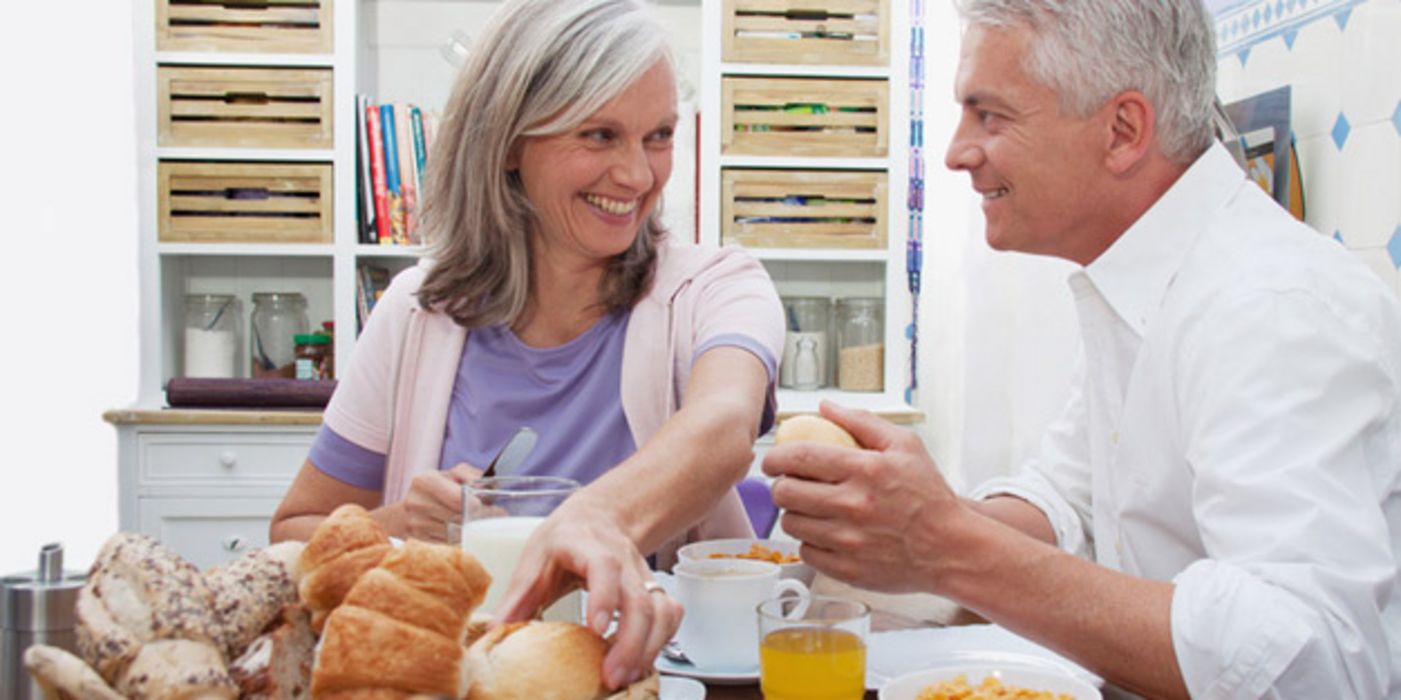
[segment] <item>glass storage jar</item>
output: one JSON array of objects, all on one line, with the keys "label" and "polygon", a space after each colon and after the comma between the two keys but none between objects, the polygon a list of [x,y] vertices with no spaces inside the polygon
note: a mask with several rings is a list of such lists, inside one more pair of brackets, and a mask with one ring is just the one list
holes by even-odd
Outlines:
[{"label": "glass storage jar", "polygon": [[782,300],[788,325],[780,368],[780,387],[801,390],[814,390],[829,385],[829,348],[830,300],[822,297],[787,297]]},{"label": "glass storage jar", "polygon": [[187,294],[185,300],[184,349],[183,376],[203,378],[232,378],[238,376],[238,352],[242,319],[242,306],[235,296],[227,294]]},{"label": "glass storage jar", "polygon": [[253,297],[254,307],[250,321],[250,342],[251,376],[255,378],[293,378],[295,374],[295,335],[307,333],[309,325],[306,298],[299,293],[276,292],[272,293],[255,293]]},{"label": "glass storage jar", "polygon": [[295,335],[295,378],[301,380],[319,380],[331,378],[330,367],[330,336],[319,333],[311,333]]},{"label": "glass storage jar", "polygon": [[838,388],[845,391],[883,391],[884,357],[883,302],[880,298],[855,297],[839,299],[836,304],[837,353],[838,357],[836,370]]}]

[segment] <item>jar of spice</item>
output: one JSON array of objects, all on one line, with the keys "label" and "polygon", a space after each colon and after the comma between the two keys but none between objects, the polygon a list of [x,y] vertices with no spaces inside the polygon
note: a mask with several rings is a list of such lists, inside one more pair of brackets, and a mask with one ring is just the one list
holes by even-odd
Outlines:
[{"label": "jar of spice", "polygon": [[295,335],[308,332],[307,300],[300,293],[279,293],[257,293],[253,295],[254,307],[250,321],[250,338],[251,376],[255,378],[293,378],[295,374]]},{"label": "jar of spice", "polygon": [[836,324],[838,356],[837,367],[837,386],[845,391],[881,391],[883,387],[884,365],[884,340],[883,307],[880,298],[840,298],[836,304]]},{"label": "jar of spice", "polygon": [[295,378],[299,380],[318,380],[331,378],[330,360],[331,337],[320,333],[295,334]]}]

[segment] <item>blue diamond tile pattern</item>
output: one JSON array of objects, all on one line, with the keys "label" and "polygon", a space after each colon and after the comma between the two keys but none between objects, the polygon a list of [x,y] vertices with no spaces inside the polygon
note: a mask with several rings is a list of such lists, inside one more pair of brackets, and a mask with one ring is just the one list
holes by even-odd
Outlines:
[{"label": "blue diamond tile pattern", "polygon": [[1401,136],[1401,100],[1398,100],[1397,106],[1392,116],[1391,120],[1399,136]]},{"label": "blue diamond tile pattern", "polygon": [[1283,39],[1286,44],[1287,49],[1291,50],[1297,38],[1298,34],[1298,30],[1288,30],[1283,35]]},{"label": "blue diamond tile pattern", "polygon": [[1332,139],[1339,150],[1342,150],[1350,133],[1351,127],[1344,113],[1339,113],[1337,119],[1331,132]]},{"label": "blue diamond tile pattern", "polygon": [[1352,11],[1350,7],[1349,8],[1341,10],[1334,15],[1334,18],[1338,25],[1340,30],[1344,30],[1345,32]]},{"label": "blue diamond tile pattern", "polygon": [[1341,234],[1340,230],[1335,230],[1333,237],[1334,240],[1343,245],[1346,246],[1346,244]]},{"label": "blue diamond tile pattern", "polygon": [[1398,225],[1394,231],[1392,236],[1388,243],[1387,248],[1388,252],[1393,263],[1398,269],[1401,269],[1401,225]]}]

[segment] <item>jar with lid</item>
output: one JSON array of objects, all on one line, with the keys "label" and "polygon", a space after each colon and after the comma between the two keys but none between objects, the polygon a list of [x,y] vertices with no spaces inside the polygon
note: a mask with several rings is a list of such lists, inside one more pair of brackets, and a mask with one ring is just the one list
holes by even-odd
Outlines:
[{"label": "jar with lid", "polygon": [[253,298],[254,306],[250,321],[250,342],[251,376],[255,378],[293,378],[295,374],[295,347],[296,335],[307,333],[309,325],[306,298],[299,293],[276,292],[272,293],[254,293]]},{"label": "jar with lid", "polygon": [[185,299],[184,350],[183,376],[205,378],[232,378],[238,376],[238,352],[243,309],[235,296],[227,294],[188,294]]},{"label": "jar with lid", "polygon": [[331,378],[330,369],[330,355],[331,341],[330,336],[319,333],[295,334],[295,378],[299,380],[319,380]]},{"label": "jar with lid", "polygon": [[787,297],[782,299],[788,326],[780,369],[779,383],[781,387],[802,390],[815,390],[828,385],[829,348],[830,300],[822,297]]},{"label": "jar with lid", "polygon": [[857,297],[839,299],[836,304],[837,386],[844,391],[883,391],[884,367],[884,347],[883,302],[878,298]]}]

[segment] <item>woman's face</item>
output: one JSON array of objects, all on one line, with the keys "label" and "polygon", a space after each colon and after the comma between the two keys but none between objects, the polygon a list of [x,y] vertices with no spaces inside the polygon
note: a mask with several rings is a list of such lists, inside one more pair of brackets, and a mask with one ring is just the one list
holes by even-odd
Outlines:
[{"label": "woman's face", "polygon": [[669,63],[661,59],[622,92],[574,128],[559,134],[523,139],[511,158],[510,166],[518,170],[525,193],[539,215],[540,229],[533,232],[539,252],[550,257],[576,260],[593,267],[630,248],[642,224],[654,208],[672,169],[672,136],[677,120],[674,79]]}]

